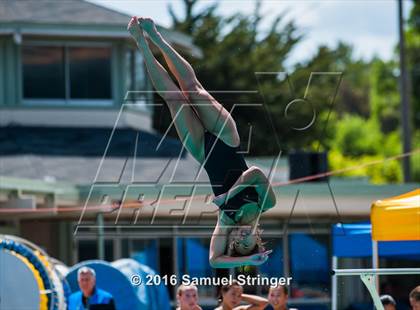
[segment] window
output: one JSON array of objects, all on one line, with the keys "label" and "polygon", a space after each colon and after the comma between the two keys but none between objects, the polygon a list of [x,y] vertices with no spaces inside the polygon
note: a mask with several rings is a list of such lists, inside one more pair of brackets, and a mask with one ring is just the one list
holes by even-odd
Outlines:
[{"label": "window", "polygon": [[69,60],[70,82],[70,98],[75,99],[111,99],[111,89],[110,68],[111,70],[110,62],[111,52],[109,48],[73,48],[69,48]]},{"label": "window", "polygon": [[[78,243],[78,260],[79,262],[87,260],[96,259],[98,259],[98,242],[95,240],[79,240]],[[113,254],[114,250],[114,247],[113,240],[105,240],[105,260],[110,262],[114,260],[114,256]]]},{"label": "window", "polygon": [[112,99],[111,82],[111,47],[77,47],[69,46],[25,45],[22,49],[23,79],[23,98],[26,100],[54,100],[62,102],[75,102],[82,100],[99,100],[103,101]]},{"label": "window", "polygon": [[60,47],[42,46],[44,47],[32,46],[24,46],[22,50],[23,68],[23,94],[24,98],[35,98],[46,99],[65,98],[64,48]]},{"label": "window", "polygon": [[127,66],[126,69],[127,74],[126,81],[126,91],[127,89],[126,97],[127,101],[133,104],[129,107],[139,110],[149,112],[153,111],[153,106],[149,104],[148,100],[149,101],[152,95],[153,94],[143,91],[147,89],[147,82],[145,74],[146,69],[144,64],[142,55],[136,51],[129,49],[127,49],[125,60]]}]

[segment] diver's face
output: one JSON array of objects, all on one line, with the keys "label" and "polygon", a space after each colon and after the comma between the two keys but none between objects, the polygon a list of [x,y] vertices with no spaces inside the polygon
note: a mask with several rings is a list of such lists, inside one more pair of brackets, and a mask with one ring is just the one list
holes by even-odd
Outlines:
[{"label": "diver's face", "polygon": [[242,287],[235,285],[234,285],[225,293],[223,295],[223,304],[228,307],[232,309],[240,304],[242,296],[242,291],[243,293]]},{"label": "diver's face", "polygon": [[183,291],[179,297],[178,295],[179,303],[181,310],[189,310],[194,309],[195,306],[197,306],[198,300],[198,296],[197,292],[194,288],[190,288]]},{"label": "diver's face", "polygon": [[234,248],[236,252],[242,255],[246,255],[250,253],[254,249],[257,244],[257,238],[255,233],[253,233],[253,227],[248,225],[246,226],[241,226],[236,229],[234,233]]},{"label": "diver's face", "polygon": [[283,308],[286,306],[287,302],[288,296],[281,287],[277,287],[275,288],[270,288],[269,294],[268,297],[269,303],[275,308]]}]

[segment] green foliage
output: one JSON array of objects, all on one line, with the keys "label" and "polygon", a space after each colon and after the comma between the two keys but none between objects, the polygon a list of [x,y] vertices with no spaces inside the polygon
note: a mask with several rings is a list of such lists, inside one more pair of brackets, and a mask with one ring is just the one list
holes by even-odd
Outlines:
[{"label": "green foliage", "polygon": [[[387,160],[391,157],[401,153],[401,134],[398,130],[387,134],[383,134],[374,118],[367,120],[357,116],[351,115],[347,115],[339,121],[336,127],[336,135],[333,144],[333,148],[329,155],[329,162],[331,170],[345,170],[340,176],[361,176],[368,177],[371,182],[376,184],[401,182],[403,178],[400,160],[395,159]],[[360,169],[346,170],[346,168],[363,166]]]},{"label": "green foliage", "polygon": [[[369,86],[370,64],[362,60],[353,59],[353,47],[340,41],[335,48],[331,48],[324,46],[320,46],[316,54],[309,61],[297,65],[292,76],[298,92],[305,91],[308,78],[312,72],[333,72],[341,74],[341,79],[337,79],[337,75],[326,75],[311,81],[311,92],[309,95],[317,101],[325,105],[331,102],[334,111],[340,115],[348,113],[352,113],[368,117],[370,112],[369,105]],[[336,93],[335,99],[331,96]]]},{"label": "green foliage", "polygon": [[420,129],[420,57],[420,1],[413,1],[414,5],[410,13],[410,17],[408,23],[406,33],[405,32],[406,44],[407,64],[408,66],[409,76],[411,84],[411,97],[412,123],[415,130]]},{"label": "green foliage", "polygon": [[394,73],[397,69],[397,65],[394,61],[386,62],[378,59],[374,59],[371,65],[370,98],[371,112],[372,112],[371,116],[381,124],[382,131],[386,133],[396,130],[399,126],[400,110],[400,99],[398,87],[398,76]]},{"label": "green foliage", "polygon": [[372,155],[363,155],[355,157],[349,156],[344,156],[339,150],[335,149],[329,152],[328,157],[330,168],[333,170],[337,170],[344,171],[338,175],[340,176],[353,177],[368,177],[370,182],[375,184],[394,183],[402,182],[403,177],[402,174],[401,164],[399,160],[393,159],[388,160],[387,157],[382,154]]},{"label": "green foliage", "polygon": [[[411,165],[412,177],[413,181],[415,181],[420,182],[420,152],[416,152],[411,158]],[[419,151],[420,149],[420,129],[419,129],[417,130],[416,130],[413,136],[412,142],[413,150],[415,150]]]},{"label": "green foliage", "polygon": [[380,155],[365,155],[355,158],[343,156],[338,150],[329,151],[328,157],[330,168],[335,171],[337,170],[344,171],[338,175],[340,176],[353,177],[369,177],[369,181],[375,184],[394,183],[398,183],[402,181],[402,169],[399,161],[395,160],[384,160],[385,158]]},{"label": "green foliage", "polygon": [[351,115],[346,115],[340,120],[336,126],[336,134],[333,146],[334,149],[341,151],[344,156],[355,157],[365,155],[374,155],[380,153],[384,138],[380,130],[378,125],[375,121],[363,119],[362,117]]}]

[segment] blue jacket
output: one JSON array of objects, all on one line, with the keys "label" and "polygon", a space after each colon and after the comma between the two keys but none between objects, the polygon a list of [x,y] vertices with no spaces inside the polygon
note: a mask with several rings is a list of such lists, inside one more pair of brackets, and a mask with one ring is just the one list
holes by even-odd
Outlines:
[{"label": "blue jacket", "polygon": [[81,291],[78,291],[70,295],[69,300],[68,306],[68,310],[80,310],[89,309],[89,306],[101,304],[99,305],[109,305],[110,309],[115,309],[113,297],[111,294],[105,291],[98,288],[95,288],[94,294],[88,298],[86,308],[83,302],[83,296]]}]

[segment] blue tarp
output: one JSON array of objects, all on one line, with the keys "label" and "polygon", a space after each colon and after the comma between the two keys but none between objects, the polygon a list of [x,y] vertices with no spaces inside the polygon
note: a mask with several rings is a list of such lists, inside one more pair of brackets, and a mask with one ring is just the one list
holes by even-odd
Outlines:
[{"label": "blue tarp", "polygon": [[209,245],[204,243],[198,238],[177,238],[178,267],[181,275],[186,274],[190,275],[190,277],[208,277],[213,275],[213,270],[209,263]]},{"label": "blue tarp", "polygon": [[267,250],[268,249],[272,249],[273,251],[271,255],[270,253],[270,257],[266,263],[259,266],[259,270],[261,274],[267,277],[275,277],[284,274],[283,271],[283,249],[282,245],[279,241],[278,243],[273,245],[273,247],[268,246]]},{"label": "blue tarp", "polygon": [[131,258],[139,262],[140,264],[148,266],[152,268],[153,269],[157,269],[157,261],[158,263],[157,254],[158,252],[156,240],[151,240],[151,242],[142,250],[135,251],[135,252],[131,254]]},{"label": "blue tarp", "polygon": [[293,280],[299,283],[325,283],[329,281],[329,275],[328,250],[327,245],[321,242],[311,235],[302,233],[295,233],[290,235],[290,260],[291,274],[293,274]]},{"label": "blue tarp", "polygon": [[159,284],[155,283],[154,285],[144,285],[149,279],[157,274],[154,270],[147,266],[139,263],[135,260],[131,259],[121,259],[111,263],[113,267],[114,267],[130,278],[134,275],[138,275],[142,280],[142,285],[133,286],[135,290],[137,296],[141,303],[145,305],[140,309],[145,310],[170,310],[170,301],[167,289],[162,280]]},{"label": "blue tarp", "polygon": [[212,276],[212,270],[209,264],[209,247],[201,243],[199,239],[188,238],[190,239],[186,239],[186,243],[187,261],[187,273],[192,277],[208,277]]},{"label": "blue tarp", "polygon": [[[371,223],[356,223],[354,224],[337,224],[333,226],[333,255],[339,257],[370,257],[372,254]],[[420,260],[420,241],[389,241],[385,242],[378,242],[379,257],[391,257],[395,256],[410,259],[416,259]]]}]

